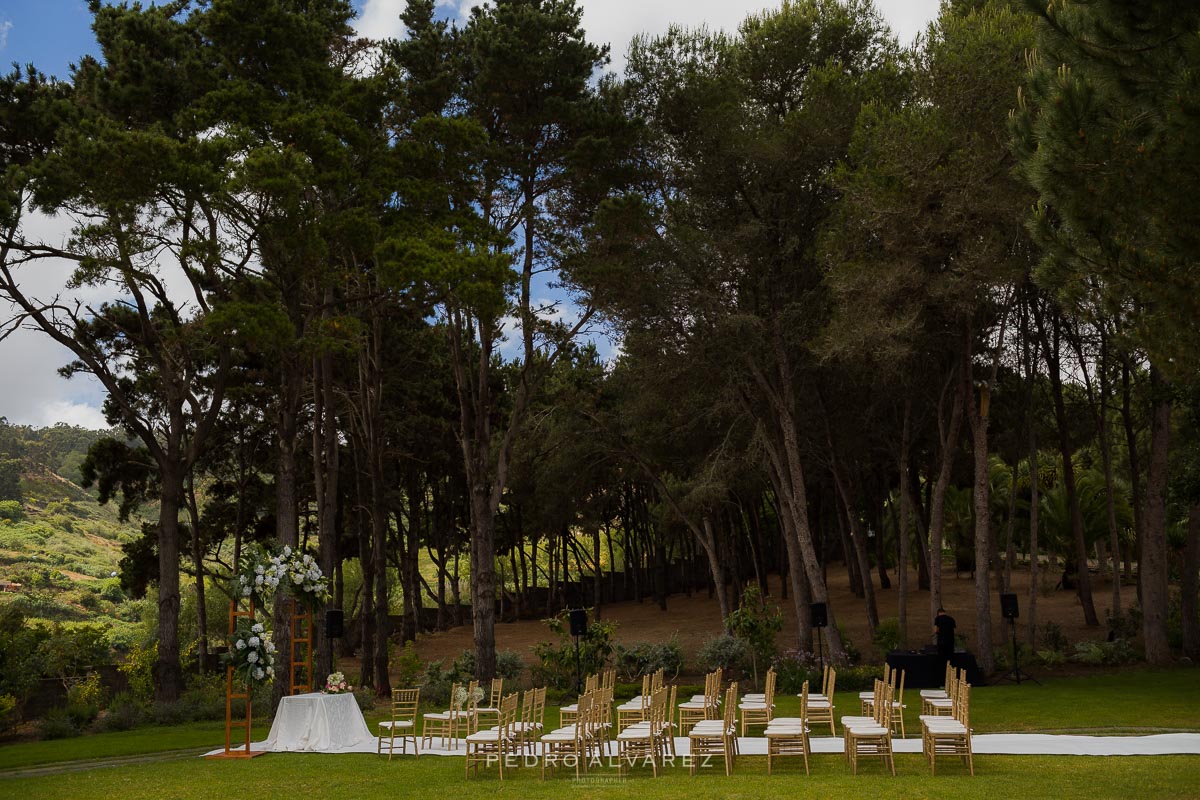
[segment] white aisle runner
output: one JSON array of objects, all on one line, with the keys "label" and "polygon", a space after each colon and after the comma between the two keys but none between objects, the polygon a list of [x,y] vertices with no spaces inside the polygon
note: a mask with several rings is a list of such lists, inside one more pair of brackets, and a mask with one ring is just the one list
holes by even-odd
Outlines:
[{"label": "white aisle runner", "polygon": [[[1015,755],[1115,756],[1188,754],[1200,755],[1200,732],[1139,736],[1106,736],[1027,734],[978,734],[971,737],[974,754]],[[378,740],[368,734],[369,738],[335,749],[302,748],[307,752],[352,753],[376,753]],[[841,737],[813,737],[811,741],[813,753],[841,753],[843,749]],[[766,740],[761,737],[744,737],[739,739],[740,755],[766,755]],[[920,753],[922,740],[917,738],[893,739],[893,750],[898,753]],[[456,749],[443,749],[435,739],[429,747],[420,747],[421,755],[460,756],[464,753],[462,744]],[[269,740],[251,744],[253,751],[270,751],[301,748],[279,748],[276,741]],[[676,751],[681,757],[689,752],[688,738],[676,738]]]}]

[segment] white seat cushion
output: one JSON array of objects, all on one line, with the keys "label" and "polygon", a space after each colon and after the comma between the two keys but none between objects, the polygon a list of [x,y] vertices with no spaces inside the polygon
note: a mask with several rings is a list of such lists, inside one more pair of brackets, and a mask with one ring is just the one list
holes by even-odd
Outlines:
[{"label": "white seat cushion", "polygon": [[378,723],[380,727],[389,729],[393,728],[408,728],[413,727],[413,722],[409,720],[403,720],[399,721],[381,721]]},{"label": "white seat cushion", "polygon": [[857,736],[883,736],[890,733],[890,729],[879,726],[860,727],[851,728],[851,733]]}]

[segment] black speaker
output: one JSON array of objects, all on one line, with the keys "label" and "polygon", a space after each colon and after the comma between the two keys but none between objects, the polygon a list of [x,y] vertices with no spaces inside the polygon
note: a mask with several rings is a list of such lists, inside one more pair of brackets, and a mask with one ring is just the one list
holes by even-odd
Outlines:
[{"label": "black speaker", "polygon": [[343,612],[341,609],[333,608],[325,611],[325,636],[330,639],[343,637],[344,632],[344,621]]},{"label": "black speaker", "polygon": [[810,603],[810,614],[812,627],[821,628],[827,627],[828,623],[827,611],[827,607],[826,603],[815,603]]},{"label": "black speaker", "polygon": [[586,609],[571,609],[569,615],[570,635],[581,637],[587,635],[588,619]]},{"label": "black speaker", "polygon": [[1001,611],[1003,619],[1014,620],[1019,617],[1018,596],[1014,593],[1001,593],[1000,597]]}]

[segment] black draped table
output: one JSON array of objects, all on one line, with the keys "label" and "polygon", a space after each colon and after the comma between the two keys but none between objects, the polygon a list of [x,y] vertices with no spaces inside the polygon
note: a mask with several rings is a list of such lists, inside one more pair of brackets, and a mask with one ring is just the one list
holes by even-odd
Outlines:
[{"label": "black draped table", "polygon": [[[912,650],[895,650],[888,653],[886,662],[893,669],[905,670],[905,687],[915,689],[940,687],[944,684],[945,672],[943,659],[935,652]],[[975,657],[971,652],[959,649],[955,652],[951,660],[952,666],[959,669],[965,669],[967,681],[973,686],[983,685],[984,681]]]}]

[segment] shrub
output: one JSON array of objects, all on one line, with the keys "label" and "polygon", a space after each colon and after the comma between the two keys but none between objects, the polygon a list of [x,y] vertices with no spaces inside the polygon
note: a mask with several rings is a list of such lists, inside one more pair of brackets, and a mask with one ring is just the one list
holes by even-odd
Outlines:
[{"label": "shrub", "polygon": [[1117,665],[1130,663],[1138,660],[1138,654],[1125,639],[1116,639],[1110,642],[1102,641],[1086,641],[1076,644],[1070,660],[1079,663],[1093,665]]},{"label": "shrub", "polygon": [[615,663],[619,676],[632,681],[643,675],[652,673],[662,668],[667,681],[675,680],[682,669],[684,661],[683,651],[675,637],[666,642],[638,642],[627,648],[618,644],[615,649],[616,654]]},{"label": "shrub", "polygon": [[[561,689],[574,684],[576,679],[577,663],[576,642],[568,635],[566,611],[544,621],[550,630],[559,636],[559,646],[549,642],[542,642],[534,646],[533,650],[539,661],[538,665],[532,668],[531,673],[535,684]],[[590,623],[584,636],[578,639],[578,669],[584,675],[598,673],[606,667],[614,651],[613,640],[616,630],[616,622],[602,620]]]},{"label": "shrub", "polygon": [[1041,637],[1043,646],[1046,650],[1059,653],[1065,653],[1069,644],[1067,638],[1063,633],[1060,625],[1054,622],[1047,622],[1041,626]]},{"label": "shrub", "polygon": [[187,688],[180,696],[181,714],[191,721],[223,719],[225,708],[225,676],[219,673],[192,677]]},{"label": "shrub", "polygon": [[0,520],[7,520],[13,522],[19,522],[25,518],[25,512],[20,502],[16,500],[4,500],[0,502]]},{"label": "shrub", "polygon": [[876,629],[872,641],[875,648],[881,657],[885,656],[890,652],[899,648],[901,644],[901,634],[899,620],[895,618],[888,618],[880,621]]},{"label": "shrub", "polygon": [[1140,632],[1142,623],[1140,609],[1136,604],[1127,609],[1127,614],[1113,614],[1111,609],[1106,610],[1106,624],[1112,639],[1134,640]]},{"label": "shrub", "polygon": [[146,714],[144,706],[133,698],[128,692],[122,692],[115,695],[110,702],[107,711],[98,721],[98,729],[105,732],[130,730],[141,724],[145,720]]},{"label": "shrub", "polygon": [[410,640],[404,644],[399,653],[392,657],[392,661],[397,671],[397,680],[398,686],[404,688],[417,686],[423,671],[423,665],[415,650],[414,643]]},{"label": "shrub", "polygon": [[497,676],[508,681],[519,682],[520,678],[526,667],[524,660],[517,651],[507,650],[499,650],[496,655],[496,670]]},{"label": "shrub", "polygon": [[0,732],[4,732],[14,725],[17,719],[17,700],[12,694],[0,694]]},{"label": "shrub", "polygon": [[799,694],[805,681],[809,681],[810,691],[819,692],[822,678],[822,666],[819,658],[813,653],[796,650],[788,651],[776,658],[774,665],[776,671],[777,689],[778,693]]},{"label": "shrub", "polygon": [[[863,666],[851,666],[838,668],[836,675],[836,690],[853,692],[873,689],[875,680],[882,677],[882,668],[877,666],[865,665]],[[810,683],[810,690],[817,684]]]},{"label": "shrub", "polygon": [[451,683],[448,672],[442,669],[443,662],[439,660],[426,663],[424,674],[421,680],[422,699],[434,705],[444,706],[449,703]]},{"label": "shrub", "polygon": [[68,704],[81,704],[94,706],[98,708],[103,707],[107,692],[101,681],[100,673],[92,671],[88,674],[84,680],[75,683],[68,688]]},{"label": "shrub", "polygon": [[148,715],[151,722],[163,726],[173,726],[182,724],[188,721],[188,712],[182,700],[169,702],[156,702],[152,704]]},{"label": "shrub", "polygon": [[722,634],[707,640],[697,654],[697,659],[701,667],[706,671],[713,671],[720,667],[731,676],[741,671],[745,664],[748,656],[747,647],[743,640],[728,634]]},{"label": "shrub", "polygon": [[776,606],[767,604],[761,593],[759,586],[755,583],[750,583],[744,589],[739,607],[728,615],[725,620],[726,628],[735,636],[745,642],[750,659],[755,684],[758,685],[758,664],[768,664],[774,656],[776,651],[775,640],[777,634],[782,628],[782,614]]},{"label": "shrub", "polygon": [[42,739],[57,739],[74,737],[81,735],[81,730],[65,708],[56,708],[48,712],[43,718],[38,721],[38,729]]},{"label": "shrub", "polygon": [[1036,655],[1041,663],[1048,666],[1055,666],[1065,663],[1067,659],[1066,655],[1060,651],[1054,650],[1039,650]]},{"label": "shrub", "polygon": [[361,711],[368,712],[374,710],[376,698],[373,690],[366,687],[359,687],[352,692]]},{"label": "shrub", "polygon": [[853,642],[848,636],[842,623],[838,622],[837,627],[843,646],[847,658],[847,662],[851,665],[858,664],[861,660],[861,653]]},{"label": "shrub", "polygon": [[148,702],[152,699],[154,690],[153,677],[153,667],[157,657],[157,641],[147,646],[139,643],[132,646],[127,654],[124,662],[119,666],[119,670],[127,679],[130,692],[137,701]]}]

